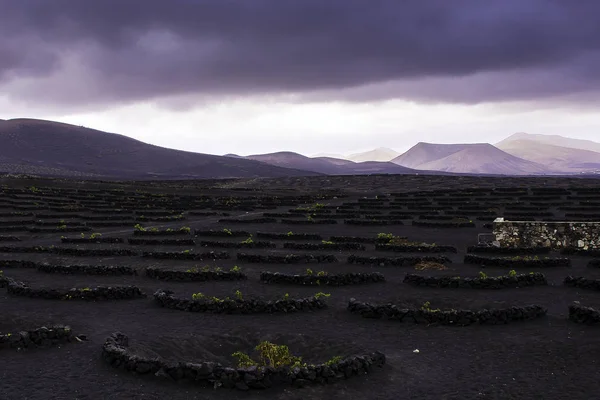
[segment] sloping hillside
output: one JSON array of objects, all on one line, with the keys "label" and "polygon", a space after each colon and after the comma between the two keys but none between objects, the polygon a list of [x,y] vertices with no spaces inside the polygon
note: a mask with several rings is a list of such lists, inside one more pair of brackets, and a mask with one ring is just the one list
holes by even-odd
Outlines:
[{"label": "sloping hillside", "polygon": [[418,172],[411,169],[388,162],[375,162],[355,163],[350,161],[326,157],[312,158],[293,152],[279,152],[273,153],[247,156],[246,158],[263,162],[282,167],[298,169],[333,175],[377,174],[404,174]]},{"label": "sloping hillside", "polygon": [[514,175],[527,175],[544,174],[549,171],[542,165],[513,156],[487,143],[477,144],[434,144],[420,142],[405,153],[393,160],[394,163],[416,169],[432,171],[442,171],[456,173],[485,174]]},{"label": "sloping hillside", "polygon": [[357,162],[367,162],[371,161],[382,162],[388,162],[400,155],[401,154],[392,149],[382,147],[361,153],[353,154],[347,157],[346,158],[352,161]]},{"label": "sloping hillside", "polygon": [[600,170],[600,153],[598,152],[567,147],[557,146],[543,143],[533,140],[512,140],[498,145],[502,150],[512,155],[534,162],[545,165],[549,169],[558,173],[583,173],[592,172]]},{"label": "sloping hillside", "polygon": [[588,140],[575,139],[556,135],[529,134],[527,133],[519,132],[512,135],[500,142],[496,144],[496,147],[503,148],[510,145],[510,142],[525,140],[537,142],[537,143],[570,148],[598,152],[600,152],[600,143]]},{"label": "sloping hillside", "polygon": [[152,145],[121,135],[56,122],[27,119],[0,121],[0,164],[1,172],[13,172],[26,173],[28,168],[38,174],[56,175],[55,171],[61,171],[60,175],[65,175],[71,172],[73,176],[98,176],[122,178],[197,178],[297,176],[315,174],[311,172],[286,169],[250,160],[188,152],[170,149]]}]

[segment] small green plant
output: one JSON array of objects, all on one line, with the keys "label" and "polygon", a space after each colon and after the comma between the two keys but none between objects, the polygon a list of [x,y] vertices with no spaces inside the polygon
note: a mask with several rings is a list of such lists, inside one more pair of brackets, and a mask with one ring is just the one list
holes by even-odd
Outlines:
[{"label": "small green plant", "polygon": [[250,245],[254,243],[252,234],[250,234],[250,236],[248,238],[241,242],[241,244],[245,244]]},{"label": "small green plant", "polygon": [[67,228],[67,226],[65,225],[59,225],[57,228],[57,229],[62,230],[66,230]]},{"label": "small green plant", "polygon": [[190,251],[192,250],[183,250],[182,253],[185,254],[190,254]]},{"label": "small green plant", "polygon": [[247,354],[246,354],[239,351],[234,353],[233,352],[232,356],[237,359],[237,363],[238,367],[242,368],[246,368],[254,366],[256,366],[256,362],[250,358]]},{"label": "small green plant", "polygon": [[240,290],[236,290],[235,294],[237,298],[237,299],[242,300],[243,300],[243,295],[241,291]]},{"label": "small green plant", "polygon": [[179,231],[187,233],[190,233],[191,232],[191,228],[186,226],[182,226],[184,227],[179,228]]},{"label": "small green plant", "polygon": [[232,236],[233,234],[231,230],[226,228],[222,230],[224,231],[223,232],[227,235]]},{"label": "small green plant", "polygon": [[338,363],[344,359],[340,356],[335,356],[333,357],[325,363],[326,365],[331,366]]},{"label": "small green plant", "polygon": [[383,242],[390,242],[394,239],[394,235],[391,233],[379,233],[377,236],[378,241]]},{"label": "small green plant", "polygon": [[241,269],[240,267],[236,265],[237,266],[232,267],[230,270],[230,272],[239,273],[241,273]]},{"label": "small green plant", "polygon": [[332,295],[328,294],[322,292],[320,292],[314,295],[315,300],[316,299],[319,299],[323,297],[326,298],[330,297]]},{"label": "small green plant", "polygon": [[93,233],[90,235],[90,239],[96,239],[101,237],[103,235],[100,233]]},{"label": "small green plant", "polygon": [[197,293],[192,294],[192,299],[197,301],[205,298],[205,295],[203,293],[199,292]]},{"label": "small green plant", "polygon": [[309,268],[307,268],[306,271],[306,275],[311,276],[313,275],[313,270]]},{"label": "small green plant", "polygon": [[487,279],[488,277],[488,275],[482,271],[479,271],[479,279]]},{"label": "small green plant", "polygon": [[517,274],[515,270],[510,270],[508,274],[509,277],[515,277]]},{"label": "small green plant", "polygon": [[210,270],[210,266],[206,265],[203,267],[202,267],[201,271],[204,272],[209,272]]},{"label": "small green plant", "polygon": [[289,293],[285,293],[283,297],[283,300],[289,300],[290,296]]},{"label": "small green plant", "polygon": [[289,237],[294,235],[295,234],[291,231],[290,231],[285,234]]},{"label": "small green plant", "polygon": [[80,236],[81,239],[84,239],[85,238],[85,234],[83,233],[81,233]]},{"label": "small green plant", "polygon": [[146,228],[145,228],[138,223],[139,224],[134,225],[134,230],[137,231],[143,232],[146,231]]},{"label": "small green plant", "polygon": [[322,243],[324,245],[334,245],[334,242],[332,241],[323,240]]},{"label": "small green plant", "polygon": [[439,309],[432,309],[431,307],[431,303],[428,301],[421,306],[421,310],[423,311],[430,312],[437,312],[442,311],[438,308]]},{"label": "small green plant", "polygon": [[317,274],[317,276],[322,277],[326,276],[329,274],[325,271],[319,271]]}]

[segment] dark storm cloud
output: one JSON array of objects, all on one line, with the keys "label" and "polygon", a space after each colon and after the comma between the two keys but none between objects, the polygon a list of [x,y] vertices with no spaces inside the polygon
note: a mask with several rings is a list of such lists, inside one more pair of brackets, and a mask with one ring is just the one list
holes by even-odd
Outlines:
[{"label": "dark storm cloud", "polygon": [[[489,1],[473,0],[369,0],[238,0],[0,0],[0,91],[7,91],[15,99],[64,103],[131,101],[183,95],[242,95],[256,93],[318,93],[356,100],[395,97],[429,101],[450,101],[473,102],[492,100],[529,99],[594,92],[600,88],[598,53],[600,46],[600,1],[518,0]],[[33,84],[19,84],[20,79]]]}]

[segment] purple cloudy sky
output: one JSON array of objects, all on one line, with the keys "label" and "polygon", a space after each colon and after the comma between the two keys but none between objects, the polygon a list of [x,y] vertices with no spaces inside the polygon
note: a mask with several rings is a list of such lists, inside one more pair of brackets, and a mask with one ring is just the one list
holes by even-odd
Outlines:
[{"label": "purple cloudy sky", "polygon": [[100,0],[0,0],[0,118],[31,117],[54,119],[122,133],[160,145],[214,153],[238,152],[243,154],[288,149],[306,153],[354,151],[382,145],[402,150],[420,140],[444,142],[496,141],[515,132],[550,133],[595,140],[600,124],[597,109],[600,87],[600,1],[516,0],[491,1],[471,0],[326,0]]}]

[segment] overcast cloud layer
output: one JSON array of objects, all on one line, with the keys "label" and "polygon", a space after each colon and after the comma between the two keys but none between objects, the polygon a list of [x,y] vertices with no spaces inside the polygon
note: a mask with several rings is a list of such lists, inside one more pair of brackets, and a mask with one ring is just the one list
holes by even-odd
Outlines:
[{"label": "overcast cloud layer", "polygon": [[357,101],[397,98],[420,101],[470,103],[519,100],[533,101],[557,97],[573,102],[595,99],[600,90],[600,1],[517,0],[487,1],[475,0],[368,0],[239,0],[0,0],[0,92],[17,102],[67,110],[144,101],[167,101],[178,98],[258,95],[292,95],[298,101],[331,99]]}]

